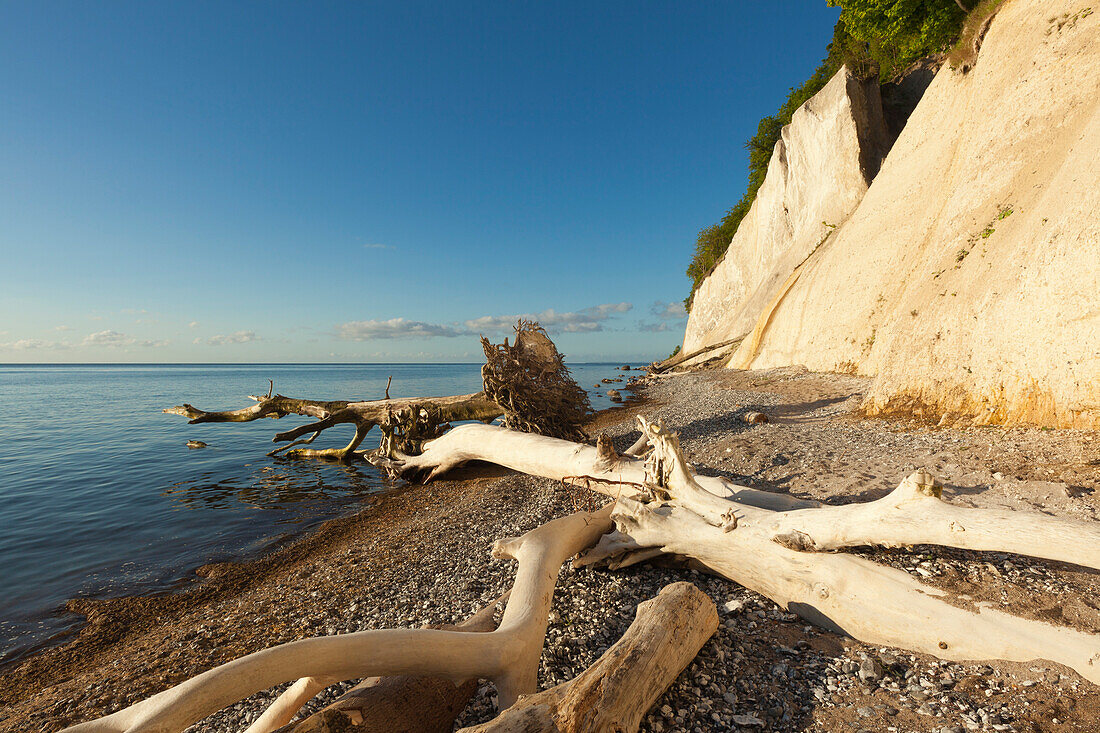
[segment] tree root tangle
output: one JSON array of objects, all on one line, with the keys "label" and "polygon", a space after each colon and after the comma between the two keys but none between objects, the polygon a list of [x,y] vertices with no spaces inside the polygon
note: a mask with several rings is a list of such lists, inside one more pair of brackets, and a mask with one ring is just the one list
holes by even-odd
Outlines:
[{"label": "tree root tangle", "polygon": [[580,426],[592,411],[587,394],[572,378],[563,358],[545,332],[537,323],[520,320],[516,327],[515,343],[510,346],[507,339],[500,345],[491,344],[487,338],[480,339],[487,360],[481,371],[485,395],[504,408],[505,426],[515,430],[572,440],[587,440]]}]

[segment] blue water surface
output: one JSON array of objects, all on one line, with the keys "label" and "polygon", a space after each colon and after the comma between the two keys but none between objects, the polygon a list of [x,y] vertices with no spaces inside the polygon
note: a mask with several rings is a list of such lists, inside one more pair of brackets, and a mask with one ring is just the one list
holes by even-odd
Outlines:
[{"label": "blue water surface", "polygon": [[[275,433],[309,421],[296,416],[237,424],[189,424],[184,417],[161,413],[163,408],[188,402],[207,410],[234,409],[252,404],[246,395],[266,392],[271,378],[280,394],[325,399],[380,399],[392,374],[392,398],[470,393],[480,389],[480,364],[394,364],[98,365],[0,365],[0,662],[13,660],[41,644],[62,639],[81,619],[60,609],[69,597],[108,597],[161,590],[193,575],[195,567],[209,562],[248,556],[330,518],[358,510],[363,497],[387,489],[388,481],[369,465],[265,457]],[[614,365],[570,365],[577,382],[589,388],[595,409],[609,406],[603,391],[590,389],[602,377],[615,376]],[[310,447],[340,447],[348,442],[354,429],[342,425],[323,434]],[[209,447],[189,450],[187,440],[203,440]],[[373,431],[362,447],[375,448],[379,436]]]}]

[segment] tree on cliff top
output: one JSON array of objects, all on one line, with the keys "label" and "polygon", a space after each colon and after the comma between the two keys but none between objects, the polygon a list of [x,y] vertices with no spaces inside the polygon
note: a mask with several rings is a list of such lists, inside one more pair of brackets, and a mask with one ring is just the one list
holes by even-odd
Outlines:
[{"label": "tree on cliff top", "polygon": [[879,66],[881,79],[888,81],[894,78],[913,62],[926,55],[944,52],[957,38],[967,13],[956,0],[827,0],[827,5],[843,9],[840,18],[853,38],[866,43],[870,58]]}]

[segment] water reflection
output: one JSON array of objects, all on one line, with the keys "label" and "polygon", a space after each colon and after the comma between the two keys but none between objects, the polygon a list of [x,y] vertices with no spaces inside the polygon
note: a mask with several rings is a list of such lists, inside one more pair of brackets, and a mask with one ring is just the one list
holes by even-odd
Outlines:
[{"label": "water reflection", "polygon": [[252,470],[244,475],[228,478],[221,472],[205,472],[197,477],[176,482],[162,492],[162,496],[169,498],[173,509],[197,509],[210,510],[245,507],[263,511],[279,511],[296,516],[281,521],[297,521],[300,505],[356,497],[379,492],[391,487],[393,483],[368,464],[354,464],[275,458],[272,465],[252,466]]}]

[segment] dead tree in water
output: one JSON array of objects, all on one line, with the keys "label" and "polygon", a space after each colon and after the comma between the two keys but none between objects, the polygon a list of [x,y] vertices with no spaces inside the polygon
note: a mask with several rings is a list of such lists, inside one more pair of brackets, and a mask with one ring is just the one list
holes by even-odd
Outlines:
[{"label": "dead tree in water", "polygon": [[[561,354],[538,323],[521,320],[515,328],[515,342],[495,345],[481,338],[487,361],[482,369],[483,391],[467,395],[390,399],[388,382],[385,399],[365,401],[327,401],[286,397],[275,392],[272,381],[267,395],[249,395],[256,405],[231,411],[204,411],[186,403],[162,411],[187,417],[191,424],[218,422],[242,422],[293,415],[312,417],[315,421],[275,435],[272,441],[289,443],[267,453],[299,458],[364,459],[372,462],[392,457],[396,453],[419,453],[424,442],[442,435],[452,422],[471,421],[490,422],[503,415],[508,428],[574,440],[586,440],[581,424],[592,413],[587,395],[572,378]],[[345,448],[315,449],[296,447],[312,443],[324,430],[343,424],[353,425],[356,433]],[[356,450],[376,425],[382,433],[379,450],[370,452]]]}]

